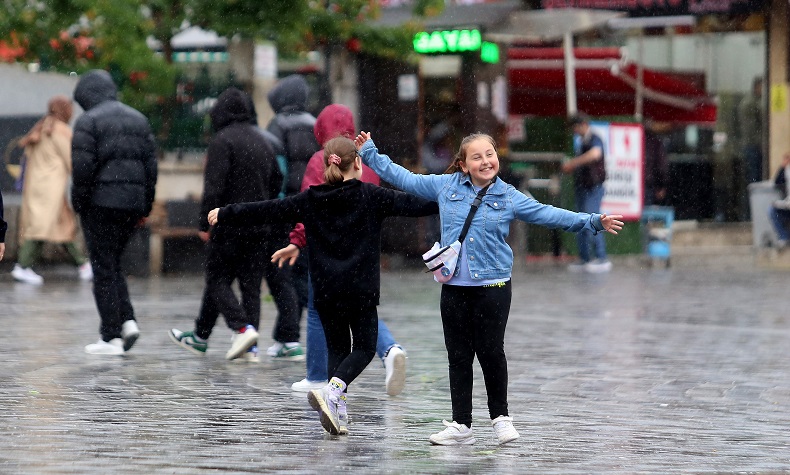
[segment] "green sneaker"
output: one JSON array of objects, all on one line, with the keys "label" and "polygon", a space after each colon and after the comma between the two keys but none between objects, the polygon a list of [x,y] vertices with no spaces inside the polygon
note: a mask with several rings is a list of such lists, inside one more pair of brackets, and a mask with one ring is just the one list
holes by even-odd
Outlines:
[{"label": "green sneaker", "polygon": [[305,360],[305,352],[299,343],[293,344],[283,344],[278,342],[267,349],[267,355],[268,355],[274,358],[280,358],[291,361],[301,361]]},{"label": "green sneaker", "polygon": [[208,345],[206,341],[197,341],[193,331],[183,332],[177,329],[171,329],[168,334],[173,342],[182,347],[196,354],[203,356],[205,355]]}]

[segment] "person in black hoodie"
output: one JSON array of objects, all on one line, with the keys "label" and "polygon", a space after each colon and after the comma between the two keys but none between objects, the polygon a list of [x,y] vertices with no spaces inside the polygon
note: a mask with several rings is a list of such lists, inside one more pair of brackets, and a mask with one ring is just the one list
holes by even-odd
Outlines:
[{"label": "person in black hoodie", "polygon": [[[288,237],[278,240],[272,238],[270,226],[265,224],[245,228],[226,226],[211,229],[206,217],[210,209],[233,203],[249,202],[276,198],[282,181],[273,151],[262,135],[258,133],[250,122],[252,114],[247,94],[232,87],[221,93],[209,114],[215,133],[208,146],[201,211],[200,229],[208,251],[205,270],[205,286],[199,315],[196,320],[194,331],[170,330],[169,335],[175,343],[200,355],[205,355],[208,340],[220,314],[224,316],[227,325],[234,333],[226,358],[230,360],[243,356],[252,361],[257,361],[257,343],[260,314],[260,295],[262,278],[266,275],[275,302],[287,301],[290,311],[294,310],[296,297],[292,288],[276,278],[268,279],[269,274],[277,273],[277,266],[270,262],[269,257]],[[241,297],[240,303],[232,288],[233,281],[238,281]]]},{"label": "person in black hoodie", "polygon": [[227,226],[253,226],[268,223],[297,221],[303,223],[306,229],[309,269],[312,280],[314,300],[325,334],[328,351],[328,374],[331,378],[327,386],[307,393],[311,406],[320,413],[322,426],[332,434],[341,434],[341,427],[348,427],[345,393],[349,384],[358,376],[373,358],[376,352],[378,318],[376,308],[379,303],[380,277],[381,225],[386,216],[423,216],[438,213],[438,204],[397,191],[361,182],[362,166],[353,141],[346,137],[337,137],[326,143],[324,150],[326,184],[313,186],[301,193],[286,199],[236,204],[215,209],[209,213],[208,221],[220,228]]},{"label": "person in black hoodie", "polygon": [[74,209],[80,216],[94,276],[93,291],[101,321],[100,330],[101,338],[97,343],[86,345],[85,350],[88,354],[121,355],[130,349],[140,335],[129,296],[127,284],[120,263],[122,252],[137,226],[151,212],[157,178],[156,146],[149,122],[142,113],[116,100],[117,89],[108,72],[101,70],[92,70],[81,77],[75,88],[74,99],[85,111],[76,122],[73,132],[72,147],[72,202]]}]

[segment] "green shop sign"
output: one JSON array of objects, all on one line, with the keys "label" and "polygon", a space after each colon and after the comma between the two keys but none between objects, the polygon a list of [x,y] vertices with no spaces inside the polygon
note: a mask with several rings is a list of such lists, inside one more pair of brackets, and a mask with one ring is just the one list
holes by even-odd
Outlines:
[{"label": "green shop sign", "polygon": [[476,29],[465,29],[461,30],[448,30],[428,32],[420,32],[416,34],[413,40],[414,51],[421,54],[449,53],[450,54],[477,51],[481,51],[481,59],[486,62],[495,63],[499,62],[499,51],[498,47],[495,43],[483,42],[480,31]]}]

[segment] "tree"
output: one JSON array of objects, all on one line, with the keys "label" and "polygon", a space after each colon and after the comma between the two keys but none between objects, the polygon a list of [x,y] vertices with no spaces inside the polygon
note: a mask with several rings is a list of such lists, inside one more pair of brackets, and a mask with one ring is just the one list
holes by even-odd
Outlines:
[{"label": "tree", "polygon": [[[67,72],[101,68],[110,71],[119,86],[124,101],[146,113],[163,115],[162,132],[168,132],[168,117],[175,99],[177,70],[173,65],[172,38],[187,27],[194,25],[217,32],[220,36],[274,41],[283,52],[307,51],[323,46],[346,45],[350,50],[391,57],[405,57],[412,53],[411,41],[419,25],[411,22],[404,27],[384,28],[369,23],[380,15],[380,8],[375,0],[54,0],[43,1],[23,0],[4,0],[5,10],[0,11],[0,40],[16,61],[39,62],[42,68]],[[418,15],[431,15],[441,11],[445,0],[414,0],[414,12]],[[161,43],[161,52],[153,52],[147,42],[152,37]]]}]

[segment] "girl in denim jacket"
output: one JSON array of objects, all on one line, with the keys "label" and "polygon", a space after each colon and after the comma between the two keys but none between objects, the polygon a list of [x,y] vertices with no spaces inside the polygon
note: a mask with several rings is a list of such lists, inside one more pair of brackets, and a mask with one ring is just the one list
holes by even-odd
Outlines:
[{"label": "girl in denim jacket", "polygon": [[511,301],[511,280],[513,253],[506,241],[511,221],[516,218],[529,223],[576,232],[586,229],[595,233],[606,231],[616,235],[623,225],[620,215],[576,213],[539,203],[498,178],[499,162],[493,137],[483,134],[472,134],[463,139],[453,164],[444,175],[423,175],[415,174],[392,162],[389,157],[378,153],[369,133],[362,132],[354,139],[362,160],[384,180],[403,190],[439,203],[442,232],[441,245],[446,246],[457,239],[475,196],[484,187],[490,185],[464,239],[455,275],[442,287],[440,305],[445,343],[448,355],[453,422],[443,421],[445,429],[431,436],[430,442],[437,445],[466,445],[475,443],[471,428],[472,418],[473,361],[476,355],[483,371],[488,398],[489,413],[498,442],[503,444],[519,438],[508,413],[507,396],[508,373],[504,345],[504,337]]}]

